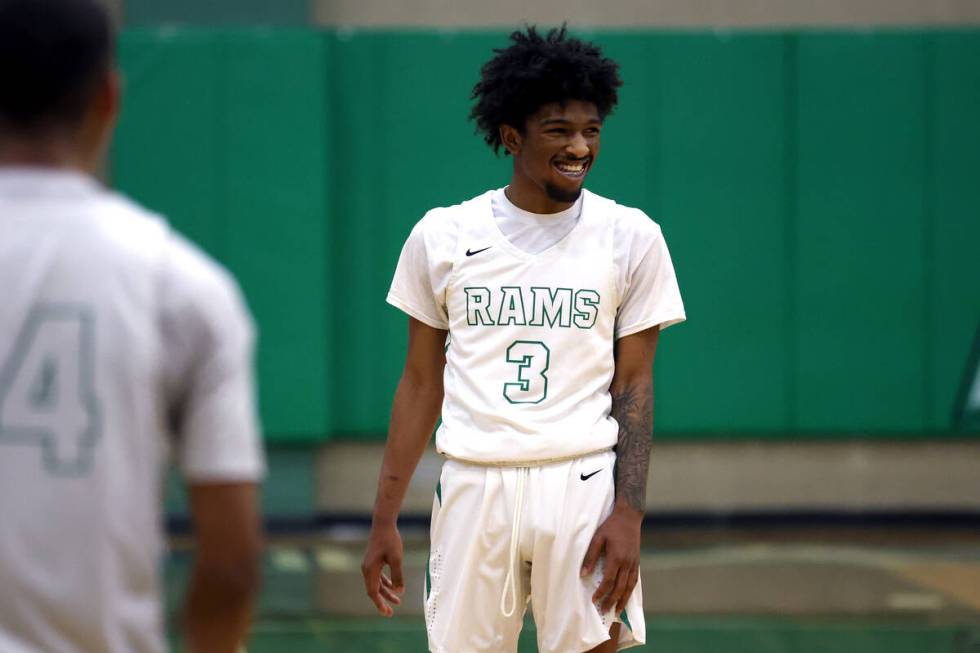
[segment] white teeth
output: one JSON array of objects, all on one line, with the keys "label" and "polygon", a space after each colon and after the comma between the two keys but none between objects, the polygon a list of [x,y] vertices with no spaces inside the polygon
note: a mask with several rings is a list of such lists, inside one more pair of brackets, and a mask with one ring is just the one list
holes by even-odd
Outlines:
[{"label": "white teeth", "polygon": [[586,166],[585,162],[574,163],[564,162],[559,162],[554,165],[560,172],[577,176],[584,173]]}]

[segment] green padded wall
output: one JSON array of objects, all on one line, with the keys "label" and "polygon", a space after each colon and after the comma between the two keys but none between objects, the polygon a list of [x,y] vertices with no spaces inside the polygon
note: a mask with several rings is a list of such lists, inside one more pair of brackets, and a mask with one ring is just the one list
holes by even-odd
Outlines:
[{"label": "green padded wall", "polygon": [[113,153],[113,179],[118,186],[159,212],[228,266],[240,281],[260,328],[258,363],[262,418],[269,434],[294,439],[319,438],[332,430],[327,415],[332,377],[327,374],[327,348],[333,340],[326,314],[329,224],[325,186],[330,117],[325,86],[325,44],[321,35],[307,31],[207,31],[156,32],[130,31],[123,35],[120,55],[126,77],[126,97]]},{"label": "green padded wall", "polygon": [[784,38],[777,35],[720,39],[706,34],[658,38],[652,58],[657,70],[645,97],[658,104],[651,116],[654,128],[648,150],[655,159],[651,168],[653,193],[648,210],[662,225],[675,262],[690,322],[664,333],[656,367],[658,422],[662,428],[719,432],[747,430],[781,433],[788,427],[784,409],[793,389],[784,363],[788,340],[786,254],[783,217],[786,180],[784,144],[785,110]]},{"label": "green padded wall", "polygon": [[[602,32],[588,33],[622,64],[621,105],[606,124],[600,161],[588,184],[593,190],[647,210],[664,228],[684,294],[690,322],[665,332],[657,362],[657,431],[670,438],[906,437],[947,436],[960,377],[980,318],[980,120],[980,30],[953,32],[660,33]],[[489,153],[467,120],[470,92],[480,66],[505,39],[504,32],[172,30],[126,32],[121,57],[127,77],[127,105],[116,141],[113,172],[116,185],[169,218],[239,275],[263,333],[259,359],[264,420],[271,438],[381,437],[404,355],[406,318],[383,301],[401,246],[414,223],[432,206],[452,204],[508,181],[510,160]]]},{"label": "green padded wall", "polygon": [[915,34],[885,35],[869,38],[832,34],[802,35],[798,49],[798,209],[797,218],[798,388],[796,404],[798,426],[829,430],[919,430],[925,426],[923,347],[925,343],[924,209],[925,151],[925,37]]},{"label": "green padded wall", "polygon": [[929,160],[932,168],[927,182],[933,198],[927,218],[930,229],[925,243],[931,292],[928,299],[926,315],[930,332],[926,353],[927,377],[930,381],[928,403],[931,427],[940,429],[949,423],[951,411],[950,397],[955,395],[966,366],[965,353],[980,324],[980,149],[980,42],[978,33],[939,34],[932,42],[929,54],[935,64],[928,80],[928,95],[935,99],[930,118]]}]

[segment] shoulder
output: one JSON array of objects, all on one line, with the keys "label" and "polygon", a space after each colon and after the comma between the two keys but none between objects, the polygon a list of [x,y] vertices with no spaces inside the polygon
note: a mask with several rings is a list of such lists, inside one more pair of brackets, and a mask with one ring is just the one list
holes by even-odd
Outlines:
[{"label": "shoulder", "polygon": [[642,243],[649,244],[662,238],[662,231],[660,225],[641,209],[620,204],[615,201],[585,190],[588,194],[587,199],[590,213],[605,221],[613,230],[615,239],[619,243]]},{"label": "shoulder", "polygon": [[195,244],[174,229],[166,218],[139,205],[123,195],[107,192],[102,213],[107,229],[103,230],[125,245],[148,253],[153,252],[165,283],[182,291],[200,295],[206,300],[238,294],[237,284],[226,268]]},{"label": "shoulder", "polygon": [[175,231],[170,231],[168,239],[164,281],[167,297],[173,302],[169,305],[178,312],[192,312],[215,326],[236,324],[250,328],[251,322],[241,291],[235,279],[227,269],[190,241]]},{"label": "shoulder", "polygon": [[425,250],[437,258],[452,259],[461,233],[467,229],[472,228],[480,222],[476,218],[483,212],[489,211],[490,196],[492,191],[488,192],[455,205],[430,209],[414,226],[408,240],[410,244],[424,246]]},{"label": "shoulder", "polygon": [[256,328],[238,284],[225,268],[197,246],[172,229],[169,233],[160,278],[162,324],[165,334],[186,343],[196,355],[217,351],[223,347],[245,346],[254,341]]},{"label": "shoulder", "polygon": [[148,210],[122,195],[107,191],[100,191],[94,199],[86,204],[94,228],[88,232],[100,241],[103,246],[109,248],[100,251],[109,252],[119,261],[126,261],[154,266],[158,263],[161,252],[166,243],[170,229],[166,220],[161,216]]},{"label": "shoulder", "polygon": [[427,234],[434,233],[455,233],[465,224],[472,221],[474,216],[488,210],[492,190],[487,192],[454,205],[434,208],[429,210],[416,225],[415,229]]},{"label": "shoulder", "polygon": [[196,245],[177,232],[169,229],[165,251],[164,270],[167,286],[183,295],[196,297],[197,302],[219,305],[238,300],[239,293],[238,284],[227,269]]},{"label": "shoulder", "polygon": [[204,322],[215,327],[241,325],[250,329],[251,323],[239,286],[228,270],[198,246],[172,228],[165,218],[148,210],[121,196],[113,195],[106,200],[102,216],[105,236],[113,239],[132,256],[142,257],[154,276],[156,286],[160,292],[164,316],[176,319],[178,324],[186,320],[186,327]]}]

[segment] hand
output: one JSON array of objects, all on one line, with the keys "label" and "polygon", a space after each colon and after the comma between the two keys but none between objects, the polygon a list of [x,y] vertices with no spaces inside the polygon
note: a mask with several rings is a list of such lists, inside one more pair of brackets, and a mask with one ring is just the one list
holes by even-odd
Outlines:
[{"label": "hand", "polygon": [[[367,593],[382,616],[391,617],[394,613],[393,606],[399,605],[401,600],[399,595],[404,593],[404,587],[402,567],[403,545],[396,524],[384,525],[374,524],[372,528],[361,569]],[[386,563],[389,567],[390,578],[382,572]]]},{"label": "hand", "polygon": [[642,522],[642,513],[627,505],[617,502],[612,513],[599,527],[593,537],[586,554],[581,571],[583,577],[591,575],[601,555],[605,557],[603,578],[592,597],[592,601],[599,606],[604,614],[614,607],[617,615],[622,612],[639,579],[640,533]]}]

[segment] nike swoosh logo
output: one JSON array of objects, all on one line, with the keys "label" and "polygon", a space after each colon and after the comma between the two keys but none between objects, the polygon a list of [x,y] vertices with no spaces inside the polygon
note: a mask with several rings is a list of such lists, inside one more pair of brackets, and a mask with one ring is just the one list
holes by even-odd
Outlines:
[{"label": "nike swoosh logo", "polygon": [[587,475],[583,474],[579,474],[582,481],[588,480],[588,479],[602,471],[602,468],[599,469]]},{"label": "nike swoosh logo", "polygon": [[482,249],[472,251],[469,249],[467,249],[466,254],[467,257],[472,256],[487,250],[491,248],[493,246],[489,246]]}]

